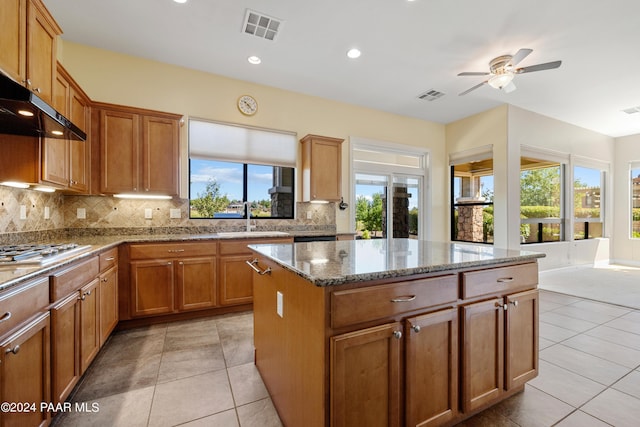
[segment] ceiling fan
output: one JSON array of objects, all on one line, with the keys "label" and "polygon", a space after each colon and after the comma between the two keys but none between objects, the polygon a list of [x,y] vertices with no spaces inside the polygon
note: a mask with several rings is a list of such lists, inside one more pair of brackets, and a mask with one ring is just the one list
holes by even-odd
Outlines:
[{"label": "ceiling fan", "polygon": [[488,83],[492,88],[501,89],[507,93],[512,92],[516,88],[512,81],[516,74],[520,74],[557,68],[561,65],[562,61],[556,61],[519,68],[514,67],[531,53],[533,49],[521,49],[514,55],[505,55],[497,57],[490,61],[489,66],[490,72],[463,72],[458,74],[458,76],[490,76],[488,79],[459,94],[459,96],[465,95],[470,92]]}]

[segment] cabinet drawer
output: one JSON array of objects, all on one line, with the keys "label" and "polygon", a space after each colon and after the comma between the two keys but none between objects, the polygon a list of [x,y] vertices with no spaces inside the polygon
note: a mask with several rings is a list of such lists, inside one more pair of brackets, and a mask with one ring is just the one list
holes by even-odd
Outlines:
[{"label": "cabinet drawer", "polygon": [[458,298],[458,289],[457,274],[437,277],[340,291],[336,291],[331,294],[331,326],[335,328],[388,317],[409,311],[422,309],[443,304],[456,302]]},{"label": "cabinet drawer", "polygon": [[50,277],[50,292],[51,302],[54,302],[70,293],[78,290],[97,276],[99,272],[99,258],[96,256],[55,274]]},{"label": "cabinet drawer", "polygon": [[220,255],[237,254],[249,254],[253,253],[247,248],[248,245],[255,244],[284,243],[292,242],[292,238],[286,237],[288,238],[273,238],[253,239],[231,240],[220,240]]},{"label": "cabinet drawer", "polygon": [[216,241],[207,241],[209,242],[187,243],[173,243],[151,244],[134,244],[130,245],[130,259],[163,259],[181,257],[186,257],[206,255],[216,255]]},{"label": "cabinet drawer", "polygon": [[535,288],[538,282],[538,270],[537,263],[530,263],[520,265],[469,272],[462,273],[462,298],[465,299],[488,294],[503,294],[517,290]]},{"label": "cabinet drawer", "polygon": [[116,247],[99,254],[99,272],[103,272],[107,270],[118,263],[118,251],[117,247]]},{"label": "cabinet drawer", "polygon": [[0,297],[0,337],[25,320],[39,312],[43,311],[49,304],[49,282],[48,277],[43,277],[9,291]]}]

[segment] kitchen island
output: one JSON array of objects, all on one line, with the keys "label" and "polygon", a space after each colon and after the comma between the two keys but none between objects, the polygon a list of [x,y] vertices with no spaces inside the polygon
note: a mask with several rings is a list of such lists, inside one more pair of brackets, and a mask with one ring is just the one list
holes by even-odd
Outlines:
[{"label": "kitchen island", "polygon": [[254,271],[254,336],[256,365],[285,426],[430,426],[453,425],[524,389],[525,382],[535,377],[538,370],[538,277],[537,258],[545,256],[539,253],[499,249],[485,245],[421,241],[408,238],[283,244],[249,245],[257,256],[249,265]]}]

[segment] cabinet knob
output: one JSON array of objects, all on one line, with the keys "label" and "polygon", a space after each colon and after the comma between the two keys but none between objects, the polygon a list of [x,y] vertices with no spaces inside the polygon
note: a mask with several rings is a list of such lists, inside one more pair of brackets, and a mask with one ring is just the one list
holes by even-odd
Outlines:
[{"label": "cabinet knob", "polygon": [[104,279],[103,277],[101,281],[104,282],[108,282],[108,278],[105,277]]},{"label": "cabinet knob", "polygon": [[79,300],[84,301],[86,299],[86,295],[83,294],[83,295],[78,298]]},{"label": "cabinet knob", "polygon": [[418,325],[413,325],[411,329],[416,333],[419,333],[421,331],[421,327]]},{"label": "cabinet knob", "polygon": [[0,323],[4,322],[8,320],[12,317],[12,313],[10,312],[6,312],[0,319]]},{"label": "cabinet knob", "polygon": [[181,260],[178,264],[180,265],[184,265],[184,264]]},{"label": "cabinet knob", "polygon": [[500,302],[496,302],[495,305],[496,309],[504,309],[502,310],[507,311],[508,307],[508,304]]},{"label": "cabinet knob", "polygon": [[18,353],[20,349],[20,345],[16,345],[15,347],[7,349],[6,352],[6,354],[11,353],[16,354]]},{"label": "cabinet knob", "polygon": [[40,88],[36,88],[35,87],[34,92],[41,93],[41,89]]},{"label": "cabinet knob", "polygon": [[516,299],[515,301],[511,301],[511,304],[515,307],[519,306],[518,305],[518,301]]},{"label": "cabinet knob", "polygon": [[394,338],[399,339],[403,338],[402,337],[402,332],[400,331],[394,331],[393,334]]}]

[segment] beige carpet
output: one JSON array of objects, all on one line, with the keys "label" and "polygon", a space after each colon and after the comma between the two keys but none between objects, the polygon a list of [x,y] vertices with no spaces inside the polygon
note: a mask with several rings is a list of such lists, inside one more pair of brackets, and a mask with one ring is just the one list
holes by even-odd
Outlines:
[{"label": "beige carpet", "polygon": [[540,272],[539,283],[539,288],[551,291],[609,303],[640,310],[640,268],[618,265],[610,265],[596,268],[588,267],[573,267]]}]

